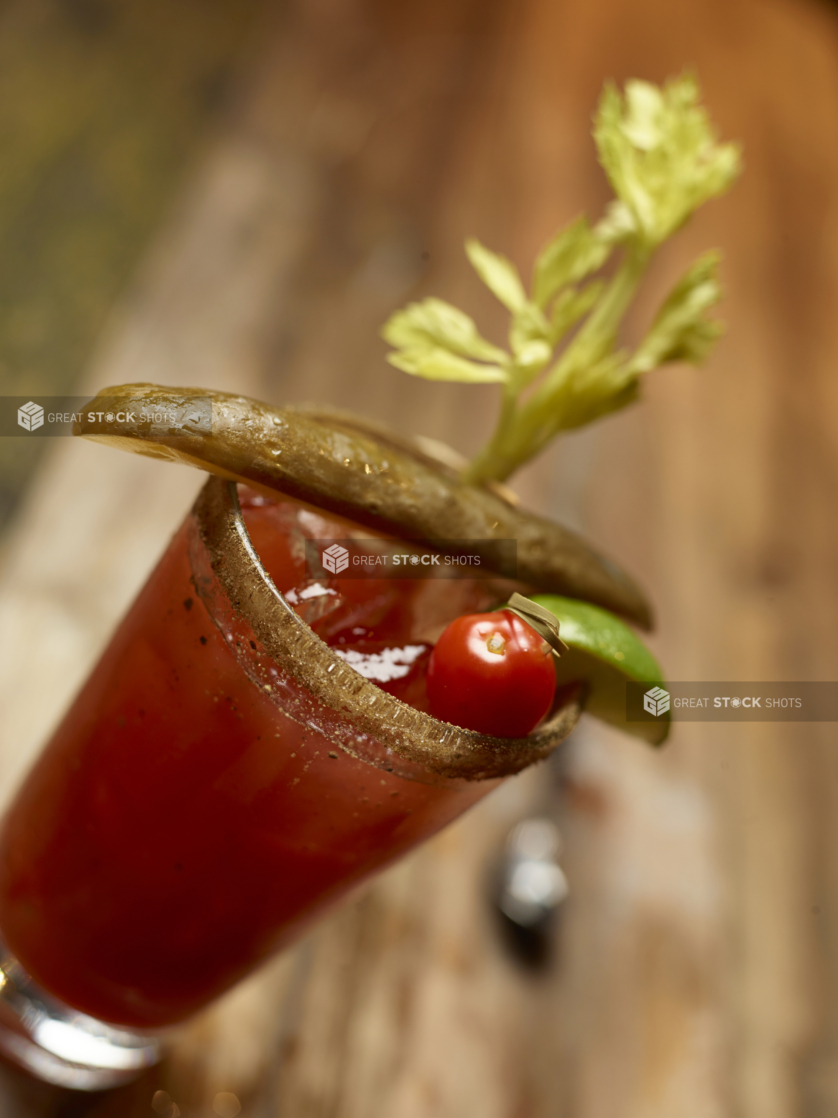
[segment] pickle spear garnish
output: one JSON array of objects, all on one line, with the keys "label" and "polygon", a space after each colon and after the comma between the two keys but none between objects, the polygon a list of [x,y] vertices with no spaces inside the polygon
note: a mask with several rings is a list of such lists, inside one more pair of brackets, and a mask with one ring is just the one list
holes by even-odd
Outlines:
[{"label": "pickle spear garnish", "polygon": [[[377,531],[415,540],[475,540],[517,539],[517,580],[541,591],[587,600],[623,616],[647,629],[651,624],[651,609],[642,592],[629,577],[570,530],[512,505],[484,486],[462,482],[455,471],[433,461],[419,450],[411,452],[404,440],[385,441],[339,418],[315,417],[304,410],[278,408],[240,395],[137,383],[104,389],[83,411],[73,433],[140,454],[181,462],[220,476],[295,498],[348,518]],[[189,421],[196,401],[212,402],[212,425]],[[172,425],[156,421],[162,416],[177,417]]]}]

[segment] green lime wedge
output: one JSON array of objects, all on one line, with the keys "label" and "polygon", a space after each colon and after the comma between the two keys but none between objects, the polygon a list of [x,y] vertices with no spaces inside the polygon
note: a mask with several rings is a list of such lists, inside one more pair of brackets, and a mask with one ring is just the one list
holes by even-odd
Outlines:
[{"label": "green lime wedge", "polygon": [[662,744],[668,735],[671,715],[667,713],[652,721],[627,723],[626,718],[626,681],[647,682],[650,686],[663,684],[663,674],[655,658],[629,627],[608,611],[580,600],[545,594],[530,596],[532,601],[549,610],[559,621],[560,637],[569,647],[556,662],[557,677],[559,684],[582,680],[589,686],[585,707],[587,712],[628,733],[641,738],[654,745]]}]

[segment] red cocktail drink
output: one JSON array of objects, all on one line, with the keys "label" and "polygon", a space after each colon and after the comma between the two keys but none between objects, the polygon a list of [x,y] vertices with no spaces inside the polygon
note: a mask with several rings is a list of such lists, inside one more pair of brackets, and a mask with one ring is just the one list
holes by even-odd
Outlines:
[{"label": "red cocktail drink", "polygon": [[[325,587],[326,610],[309,594],[312,623],[338,651],[330,650],[277,594],[249,546],[231,485],[212,478],[192,515],[174,539],[13,804],[0,831],[0,928],[9,948],[38,983],[69,1005],[102,1020],[131,1028],[157,1029],[194,1013],[272,952],[293,940],[306,924],[360,881],[445,825],[492,788],[503,774],[537,758],[569,730],[573,714],[522,743],[509,743],[505,759],[493,739],[448,727],[397,700],[398,692],[422,707],[422,604],[435,600],[427,584],[362,582]],[[304,576],[296,507],[246,501],[244,516],[265,565],[282,592],[300,586]],[[344,660],[406,647],[413,650],[383,689],[359,675]],[[440,623],[487,600],[481,584],[460,583],[455,595],[436,595]],[[316,526],[323,535],[347,535],[347,524],[321,518]]]},{"label": "red cocktail drink", "polygon": [[[15,956],[0,953],[0,1049],[59,1082],[68,1068],[91,1071],[84,1085],[103,1086],[103,1068],[126,1074],[154,1058],[153,1045],[101,1022],[149,1030],[177,1021],[204,1005],[358,882],[452,820],[502,778],[547,755],[573,726],[579,707],[570,702],[524,738],[502,739],[449,725],[426,713],[422,672],[433,635],[420,630],[432,614],[440,625],[495,602],[421,594],[410,587],[303,586],[293,524],[265,531],[271,516],[254,503],[247,514],[273,583],[249,540],[233,480],[280,493],[401,538],[435,540],[446,554],[461,540],[518,541],[518,575],[527,586],[602,608],[572,616],[592,711],[603,679],[662,678],[654,660],[607,610],[649,627],[652,610],[632,580],[570,531],[523,510],[499,485],[558,434],[596,420],[635,400],[642,376],[667,361],[703,361],[720,329],[706,313],[719,298],[716,255],[704,254],[683,274],[633,351],[618,342],[622,318],[655,251],[705,201],[725,191],[739,172],[739,150],[717,142],[691,76],[658,87],[638,82],[603,91],[594,136],[616,199],[601,222],[574,219],[538,253],[529,290],[511,262],[471,239],[466,250],[480,277],[511,313],[508,349],[490,343],[467,314],[434,297],[393,312],[383,329],[393,365],[417,377],[502,385],[502,403],[495,434],[462,470],[445,450],[376,430],[355,417],[276,407],[235,395],[138,384],[107,389],[75,419],[74,433],[144,454],[187,463],[215,474],[0,826],[0,928]],[[459,698],[462,643],[445,653],[434,651],[432,702]],[[506,636],[493,634],[479,655],[504,655]],[[433,707],[477,725],[458,703]],[[556,607],[531,602],[549,630]],[[622,725],[616,705],[603,699],[600,714]],[[594,279],[616,252],[616,267]]]}]

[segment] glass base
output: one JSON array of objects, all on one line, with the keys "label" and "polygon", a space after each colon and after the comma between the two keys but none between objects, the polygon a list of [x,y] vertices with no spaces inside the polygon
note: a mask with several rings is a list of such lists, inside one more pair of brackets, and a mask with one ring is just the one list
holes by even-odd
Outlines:
[{"label": "glass base", "polygon": [[40,989],[4,945],[0,942],[0,1053],[40,1079],[62,1087],[85,1091],[103,1090],[129,1082],[140,1074],[142,1070],[157,1063],[161,1056],[160,1043],[154,1037],[117,1029],[70,1008]]}]

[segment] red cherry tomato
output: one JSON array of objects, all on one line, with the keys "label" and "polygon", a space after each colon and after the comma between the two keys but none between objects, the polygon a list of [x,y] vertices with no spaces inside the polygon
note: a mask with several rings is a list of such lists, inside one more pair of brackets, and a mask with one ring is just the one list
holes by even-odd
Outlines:
[{"label": "red cherry tomato", "polygon": [[461,727],[500,737],[521,737],[529,733],[548,712],[553,702],[556,684],[552,653],[541,636],[508,610],[459,617],[445,629],[432,651],[427,674],[427,691],[431,715]]}]

